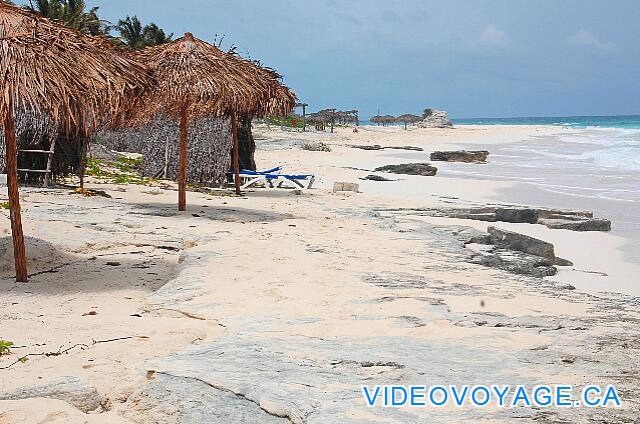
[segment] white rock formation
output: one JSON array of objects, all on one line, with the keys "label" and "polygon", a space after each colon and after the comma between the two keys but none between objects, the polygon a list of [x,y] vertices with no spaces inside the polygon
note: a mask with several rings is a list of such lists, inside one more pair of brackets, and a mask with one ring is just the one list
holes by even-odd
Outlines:
[{"label": "white rock formation", "polygon": [[423,120],[415,123],[415,125],[421,128],[449,128],[453,127],[453,123],[448,116],[447,112],[431,109],[425,109],[423,116]]}]

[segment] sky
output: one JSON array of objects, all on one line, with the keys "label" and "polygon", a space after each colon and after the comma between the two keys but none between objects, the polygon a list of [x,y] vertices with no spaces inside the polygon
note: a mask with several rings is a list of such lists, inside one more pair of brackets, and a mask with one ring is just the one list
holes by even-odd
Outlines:
[{"label": "sky", "polygon": [[309,103],[311,112],[324,108],[359,109],[364,117],[381,114],[421,113],[427,107],[444,110],[454,117],[499,117],[640,114],[640,0],[397,0],[270,0],[85,0],[88,6],[100,6],[100,17],[113,22],[128,15],[137,15],[144,23],[153,22],[179,37],[188,30],[208,42],[225,35],[223,47],[238,46],[238,51],[277,70],[302,101]]}]

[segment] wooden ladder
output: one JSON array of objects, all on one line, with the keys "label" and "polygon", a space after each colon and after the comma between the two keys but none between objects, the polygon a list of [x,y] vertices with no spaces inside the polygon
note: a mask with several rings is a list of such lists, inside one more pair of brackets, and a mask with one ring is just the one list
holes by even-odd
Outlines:
[{"label": "wooden ladder", "polygon": [[56,143],[56,139],[54,138],[50,146],[50,150],[29,150],[27,149],[23,150],[19,150],[20,153],[43,154],[48,154],[46,170],[24,169],[18,169],[18,172],[37,173],[41,174],[45,174],[44,179],[43,186],[48,187],[52,170],[53,159],[55,152]]}]

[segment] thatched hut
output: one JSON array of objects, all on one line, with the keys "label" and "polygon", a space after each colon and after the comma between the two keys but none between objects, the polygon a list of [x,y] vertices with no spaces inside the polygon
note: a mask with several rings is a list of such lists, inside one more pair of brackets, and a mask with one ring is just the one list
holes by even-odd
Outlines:
[{"label": "thatched hut", "polygon": [[382,116],[378,115],[372,118],[371,117],[371,122],[376,123],[374,124],[386,126],[395,122],[396,122],[396,118],[394,116],[388,115],[384,115]]},{"label": "thatched hut", "polygon": [[316,130],[323,131],[325,130],[326,125],[330,124],[333,128],[333,125],[338,124],[344,125],[353,124],[358,125],[359,123],[357,110],[347,111],[338,111],[335,109],[325,109],[318,112],[306,116],[308,122],[315,124]]},{"label": "thatched hut", "polygon": [[90,37],[13,6],[0,3],[0,90],[0,115],[6,148],[5,153],[11,224],[15,259],[16,281],[26,282],[28,278],[18,185],[17,140],[16,112],[49,118],[53,128],[58,128],[71,137],[88,136],[98,128],[110,124],[121,123],[131,109],[139,106],[137,100],[144,90],[150,88],[153,82],[145,67],[119,55],[114,47],[108,41]]},{"label": "thatched hut", "polygon": [[[138,153],[142,155],[142,160],[140,172],[144,177],[177,180],[179,176],[179,150],[177,141],[180,135],[180,127],[176,122],[166,117],[158,117],[151,123],[135,128],[130,128],[105,131],[99,135],[98,142],[111,150],[122,152]],[[229,118],[202,118],[193,121],[190,125],[189,138],[189,153],[187,167],[187,182],[210,185],[220,185],[224,183],[231,166],[231,154],[233,145],[231,130],[231,123]],[[251,169],[243,165],[242,169]]]},{"label": "thatched hut", "polygon": [[225,52],[210,44],[195,38],[188,32],[184,37],[163,45],[147,48],[135,56],[151,66],[157,83],[157,88],[143,100],[147,106],[146,114],[151,113],[156,116],[166,116],[174,122],[179,122],[180,131],[179,202],[179,210],[186,210],[187,159],[189,128],[193,122],[203,118],[230,117],[232,138],[234,142],[234,166],[236,173],[236,189],[239,193],[239,157],[237,137],[238,131],[238,117],[263,117],[269,114],[285,115],[293,110],[295,103],[295,95],[279,81],[280,76],[274,71]]},{"label": "thatched hut", "polygon": [[405,123],[404,124],[404,129],[406,130],[408,124],[412,124],[421,120],[422,118],[416,115],[410,114],[405,114],[396,118],[396,121]]},{"label": "thatched hut", "polygon": [[[87,126],[91,127],[91,131],[104,123],[104,118],[97,119],[98,115],[91,116],[91,105],[83,112],[77,110],[69,111],[82,117],[83,123],[72,117],[67,117],[61,122],[60,115],[65,111],[54,111],[51,115],[46,108],[37,109],[27,104],[16,103],[14,110],[16,137],[18,152],[17,161],[19,170],[30,170],[18,172],[20,181],[30,183],[46,183],[50,178],[64,177],[75,173],[81,175],[83,170],[83,152],[89,140]],[[24,38],[31,27],[36,28],[33,36],[40,36],[45,27],[54,28],[65,38],[76,32],[33,13],[7,4],[0,4],[0,38],[11,37],[12,33]],[[91,78],[101,79],[102,85],[113,83],[106,80],[109,76],[101,71],[117,72],[125,70],[123,63],[135,63],[123,57],[109,41],[105,39],[83,36],[90,42],[95,50],[103,50],[101,58],[106,59],[116,53],[120,59],[112,63],[94,63],[101,67],[95,70],[99,73]],[[69,65],[71,69],[62,69],[59,78],[62,83],[83,85],[82,81],[71,82],[67,79],[80,77],[74,66]],[[0,172],[6,172],[6,167],[3,134],[0,130]],[[55,87],[49,86],[43,89],[33,86],[31,90],[41,90],[44,96],[55,95]],[[128,104],[112,104],[121,111],[133,106],[135,101]],[[35,54],[40,56],[46,47],[43,45],[39,47],[34,46]],[[80,51],[80,45],[68,46],[68,51]],[[95,87],[82,86],[84,91],[93,92]],[[66,107],[72,107],[74,99],[70,99]],[[104,100],[120,95],[115,92]],[[77,60],[83,60],[86,55],[81,54]],[[122,73],[124,79],[133,75]],[[51,51],[61,47],[56,45]],[[145,69],[138,64],[139,69]],[[111,89],[117,89],[114,84]]]}]

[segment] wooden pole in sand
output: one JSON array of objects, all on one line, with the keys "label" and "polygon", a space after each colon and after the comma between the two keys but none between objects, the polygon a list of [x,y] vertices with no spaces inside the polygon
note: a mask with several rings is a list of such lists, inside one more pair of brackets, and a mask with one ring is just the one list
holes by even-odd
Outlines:
[{"label": "wooden pole in sand", "polygon": [[7,181],[10,210],[10,215],[14,252],[16,279],[17,282],[27,283],[28,279],[26,253],[22,226],[20,202],[19,197],[17,155],[18,155],[13,110],[13,101],[10,91],[6,99],[7,103],[7,112],[4,118],[3,126],[6,146],[6,163]]},{"label": "wooden pole in sand", "polygon": [[231,114],[232,133],[233,147],[233,152],[234,174],[235,189],[237,195],[242,195],[241,189],[239,171],[239,149],[238,130],[237,115],[235,111],[232,111]]},{"label": "wooden pole in sand", "polygon": [[186,211],[186,194],[187,176],[188,132],[188,111],[186,106],[184,106],[181,113],[180,130],[180,142],[179,175],[179,211]]},{"label": "wooden pole in sand", "polygon": [[86,147],[87,140],[81,138],[79,134],[76,135],[79,145],[79,150],[80,148],[79,155],[80,153],[78,173],[79,179],[80,189],[84,189],[84,183],[86,163],[86,157],[87,151]]}]

